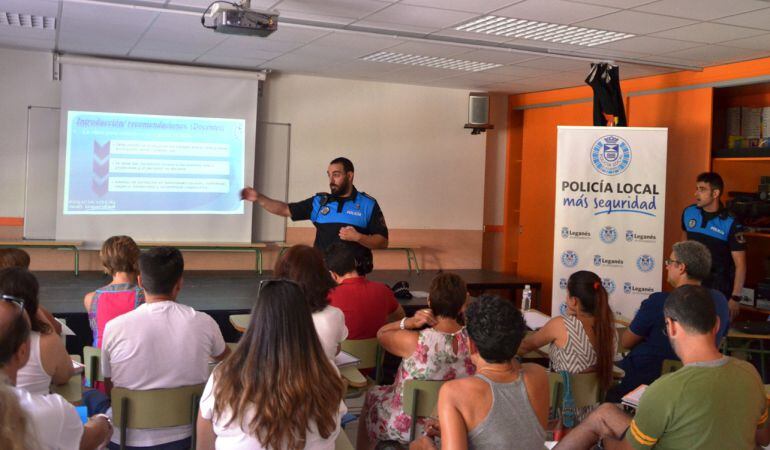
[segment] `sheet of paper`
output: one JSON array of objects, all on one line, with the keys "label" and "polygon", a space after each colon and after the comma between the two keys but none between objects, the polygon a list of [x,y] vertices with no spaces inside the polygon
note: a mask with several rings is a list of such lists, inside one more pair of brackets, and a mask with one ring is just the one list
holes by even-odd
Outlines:
[{"label": "sheet of paper", "polygon": [[429,293],[425,291],[411,290],[411,293],[414,298],[427,298],[429,295]]},{"label": "sheet of paper", "polygon": [[62,335],[65,336],[74,336],[76,335],[66,324],[64,320],[58,318],[54,318],[61,324],[62,328]]},{"label": "sheet of paper", "polygon": [[336,355],[335,359],[335,363],[337,367],[344,367],[352,365],[358,365],[361,360],[352,355],[346,352],[342,351]]},{"label": "sheet of paper", "polygon": [[523,312],[524,317],[526,325],[531,329],[535,330],[543,327],[552,317],[535,310],[528,310]]}]

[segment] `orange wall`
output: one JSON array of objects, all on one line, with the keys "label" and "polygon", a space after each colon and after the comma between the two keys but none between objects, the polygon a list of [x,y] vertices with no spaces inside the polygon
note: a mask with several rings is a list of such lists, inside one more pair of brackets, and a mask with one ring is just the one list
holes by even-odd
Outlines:
[{"label": "orange wall", "polygon": [[[521,204],[519,217],[506,213],[506,235],[515,233],[518,244],[516,250],[517,272],[520,276],[535,278],[543,283],[542,309],[550,313],[551,297],[556,157],[556,126],[561,125],[592,125],[592,102],[584,101],[567,105],[535,107],[523,110],[523,118],[517,131],[512,127],[510,148],[512,153],[519,146],[522,150],[521,182],[516,186],[514,177],[509,179],[507,204],[512,202],[510,195],[518,197]],[[682,209],[692,202],[694,180],[698,173],[709,170],[711,162],[712,87],[626,97],[629,126],[648,127],[668,127],[669,133],[664,251],[668,251],[673,243],[681,238],[680,217]],[[623,82],[624,93],[647,89],[670,87],[677,80],[684,84],[703,82],[706,75],[711,78],[725,76],[725,72],[701,74],[674,74]],[[591,97],[590,89],[581,87],[556,91],[517,95],[510,98],[510,107],[571,100]],[[512,258],[512,249],[506,248],[505,259]],[[765,63],[770,72],[770,59]],[[507,236],[507,240],[513,240],[515,236]]]}]

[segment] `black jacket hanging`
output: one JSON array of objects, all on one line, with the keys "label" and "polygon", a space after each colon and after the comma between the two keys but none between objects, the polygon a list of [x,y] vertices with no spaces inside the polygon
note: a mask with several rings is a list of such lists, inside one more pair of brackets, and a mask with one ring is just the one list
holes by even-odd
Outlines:
[{"label": "black jacket hanging", "polygon": [[594,126],[608,126],[611,124],[615,126],[627,126],[627,122],[619,80],[619,67],[605,63],[591,64],[591,69],[585,81],[593,90],[593,120]]}]

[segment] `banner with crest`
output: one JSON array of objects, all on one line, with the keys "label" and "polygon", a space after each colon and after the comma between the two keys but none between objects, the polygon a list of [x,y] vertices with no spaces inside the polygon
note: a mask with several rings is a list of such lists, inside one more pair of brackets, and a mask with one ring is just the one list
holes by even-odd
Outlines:
[{"label": "banner with crest", "polygon": [[636,313],[641,302],[654,292],[660,291],[664,256],[663,242],[665,207],[667,128],[595,127],[559,126],[557,140],[557,163],[555,213],[552,315],[562,312],[566,299],[567,280],[572,273],[581,270],[592,271],[601,277],[604,286],[609,294],[610,304],[615,313],[630,318]]}]

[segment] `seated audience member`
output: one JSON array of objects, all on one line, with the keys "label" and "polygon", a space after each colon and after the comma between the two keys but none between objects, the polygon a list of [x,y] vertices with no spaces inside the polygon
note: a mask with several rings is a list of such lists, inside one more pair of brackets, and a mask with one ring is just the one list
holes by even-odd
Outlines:
[{"label": "seated audience member", "polygon": [[392,290],[386,284],[370,281],[363,275],[359,275],[357,271],[356,251],[350,246],[344,243],[335,243],[327,248],[325,260],[330,273],[337,285],[329,295],[331,305],[343,311],[348,332],[348,338],[353,340],[368,339],[376,337],[377,332],[384,324],[399,320],[405,316],[404,311],[395,298]]},{"label": "seated audience member", "polygon": [[[21,408],[24,413],[23,417],[8,417],[12,413],[2,401],[0,416],[4,420],[0,423],[1,435],[14,434],[14,440],[23,442],[24,448],[38,450],[72,450],[76,449],[87,450],[99,448],[107,442],[112,431],[110,423],[106,416],[100,415],[93,417],[84,425],[74,407],[61,396],[54,394],[34,394],[20,387],[14,387],[19,369],[26,364],[30,354],[30,328],[28,315],[23,308],[24,299],[2,292],[0,299],[0,372],[9,382]],[[15,448],[3,442],[4,438],[0,438],[0,449]],[[12,424],[5,421],[7,417],[17,424],[19,428],[8,429]],[[27,423],[26,433],[22,425],[23,421]]]},{"label": "seated audience member", "polygon": [[[5,248],[0,250],[0,270],[8,268],[21,268],[29,270],[30,264],[30,255],[25,251],[18,248]],[[40,305],[38,307],[38,315],[40,319],[48,322],[53,328],[56,334],[61,336],[62,332],[62,328],[61,323],[57,321],[49,311]]]},{"label": "seated audience member", "polygon": [[[667,338],[663,333],[665,325],[663,318],[664,303],[669,294],[665,292],[656,292],[641,303],[640,307],[628,329],[622,334],[621,343],[623,347],[630,349],[629,354],[617,365],[626,372],[623,380],[608,393],[606,401],[618,403],[623,396],[641,384],[650,384],[661,375],[662,364],[665,359],[678,359]],[[686,285],[700,285],[702,280],[710,273],[711,255],[707,247],[697,241],[683,241],[674,244],[670,258],[666,262],[667,282],[674,288]],[[720,323],[716,338],[717,346],[727,332],[730,318],[727,300],[722,293],[714,289],[709,289]]]},{"label": "seated audience member", "polygon": [[[420,310],[412,317],[385,325],[378,331],[377,336],[382,347],[391,354],[403,358],[392,386],[376,386],[368,390],[360,418],[357,438],[357,449],[368,449],[379,441],[394,440],[404,444],[408,442],[411,420],[402,407],[404,382],[408,380],[450,380],[472,375],[475,369],[471,358],[467,331],[459,320],[468,295],[465,282],[456,274],[444,273],[434,278],[431,284],[428,300],[429,309]],[[421,435],[425,424],[424,419],[419,419],[417,435]]]},{"label": "seated audience member", "polygon": [[26,269],[18,268],[9,268],[0,271],[0,292],[9,295],[25,299],[24,308],[31,319],[30,352],[28,363],[20,369],[17,376],[16,385],[34,394],[48,394],[52,383],[57,385],[66,384],[74,373],[72,362],[60,337],[54,331],[52,325],[38,314],[39,302],[39,285],[35,276]]},{"label": "seated audience member", "polygon": [[[470,303],[464,314],[467,329],[470,340],[471,357],[476,367],[475,376],[449,381],[440,390],[438,408],[442,449],[469,448],[480,450],[496,450],[508,448],[527,450],[543,450],[546,436],[545,429],[547,425],[550,393],[547,372],[538,364],[519,364],[514,358],[525,332],[524,318],[511,302],[497,297],[483,296]],[[436,448],[431,439],[424,436],[409,448]]]},{"label": "seated audience member", "polygon": [[[608,303],[608,295],[600,279],[595,273],[588,271],[577,271],[570,276],[567,283],[566,313],[547,322],[545,326],[524,339],[519,349],[519,354],[523,354],[550,343],[549,351],[552,371],[566,371],[573,374],[596,371],[602,391],[608,389],[612,382],[613,361],[617,346],[617,337],[614,325],[613,313]],[[579,412],[579,417],[587,413],[592,407]]]},{"label": "seated audience member", "polygon": [[753,366],[747,362],[722,355],[714,343],[720,320],[715,311],[712,295],[708,289],[700,286],[684,285],[671,292],[664,304],[665,329],[674,350],[684,364],[683,368],[659,378],[645,390],[633,419],[613,404],[605,403],[565,437],[556,449],[590,449],[602,437],[605,448],[638,449],[700,450],[755,449],[755,431],[766,422],[768,413],[762,381]]},{"label": "seated audience member", "polygon": [[[145,292],[145,303],[134,310],[113,319],[105,326],[102,350],[101,366],[108,394],[113,386],[136,390],[143,390],[180,387],[205,383],[209,374],[208,364],[210,360],[221,361],[229,352],[217,323],[208,315],[176,301],[183,284],[183,258],[178,249],[170,247],[155,247],[140,255],[138,282]],[[192,425],[153,429],[128,429],[127,434],[127,448],[177,449],[190,447]],[[117,449],[119,445],[120,433],[117,427],[109,447]],[[93,397],[87,401],[92,405],[100,403],[99,391],[88,391]]]},{"label": "seated audience member", "polygon": [[92,330],[94,347],[101,348],[104,329],[107,322],[120,315],[133,310],[144,302],[144,291],[137,285],[138,267],[138,261],[140,254],[140,249],[130,236],[114,236],[107,239],[102,245],[99,256],[106,273],[112,277],[112,281],[107,285],[87,294],[84,299],[84,304],[89,316],[89,322]]},{"label": "seated audience member", "polygon": [[232,355],[215,369],[207,384],[202,397],[197,429],[197,448],[205,450],[223,449],[333,449],[340,430],[340,415],[346,411],[343,401],[344,384],[326,355],[315,332],[309,306],[300,286],[288,280],[270,280],[263,284],[251,315],[249,327]]},{"label": "seated audience member", "polygon": [[302,288],[311,311],[314,325],[320,341],[326,355],[333,360],[340,350],[340,345],[348,336],[348,330],[345,324],[345,316],[340,309],[330,305],[329,298],[329,293],[335,285],[334,281],[324,263],[322,254],[318,249],[304,245],[295,245],[287,250],[277,261],[274,270],[274,277],[292,280],[299,284]]},{"label": "seated audience member", "polygon": [[26,413],[22,410],[15,392],[8,384],[9,382],[4,375],[0,375],[0,448],[7,450],[35,450],[37,446],[32,442],[34,435],[30,427]]}]

